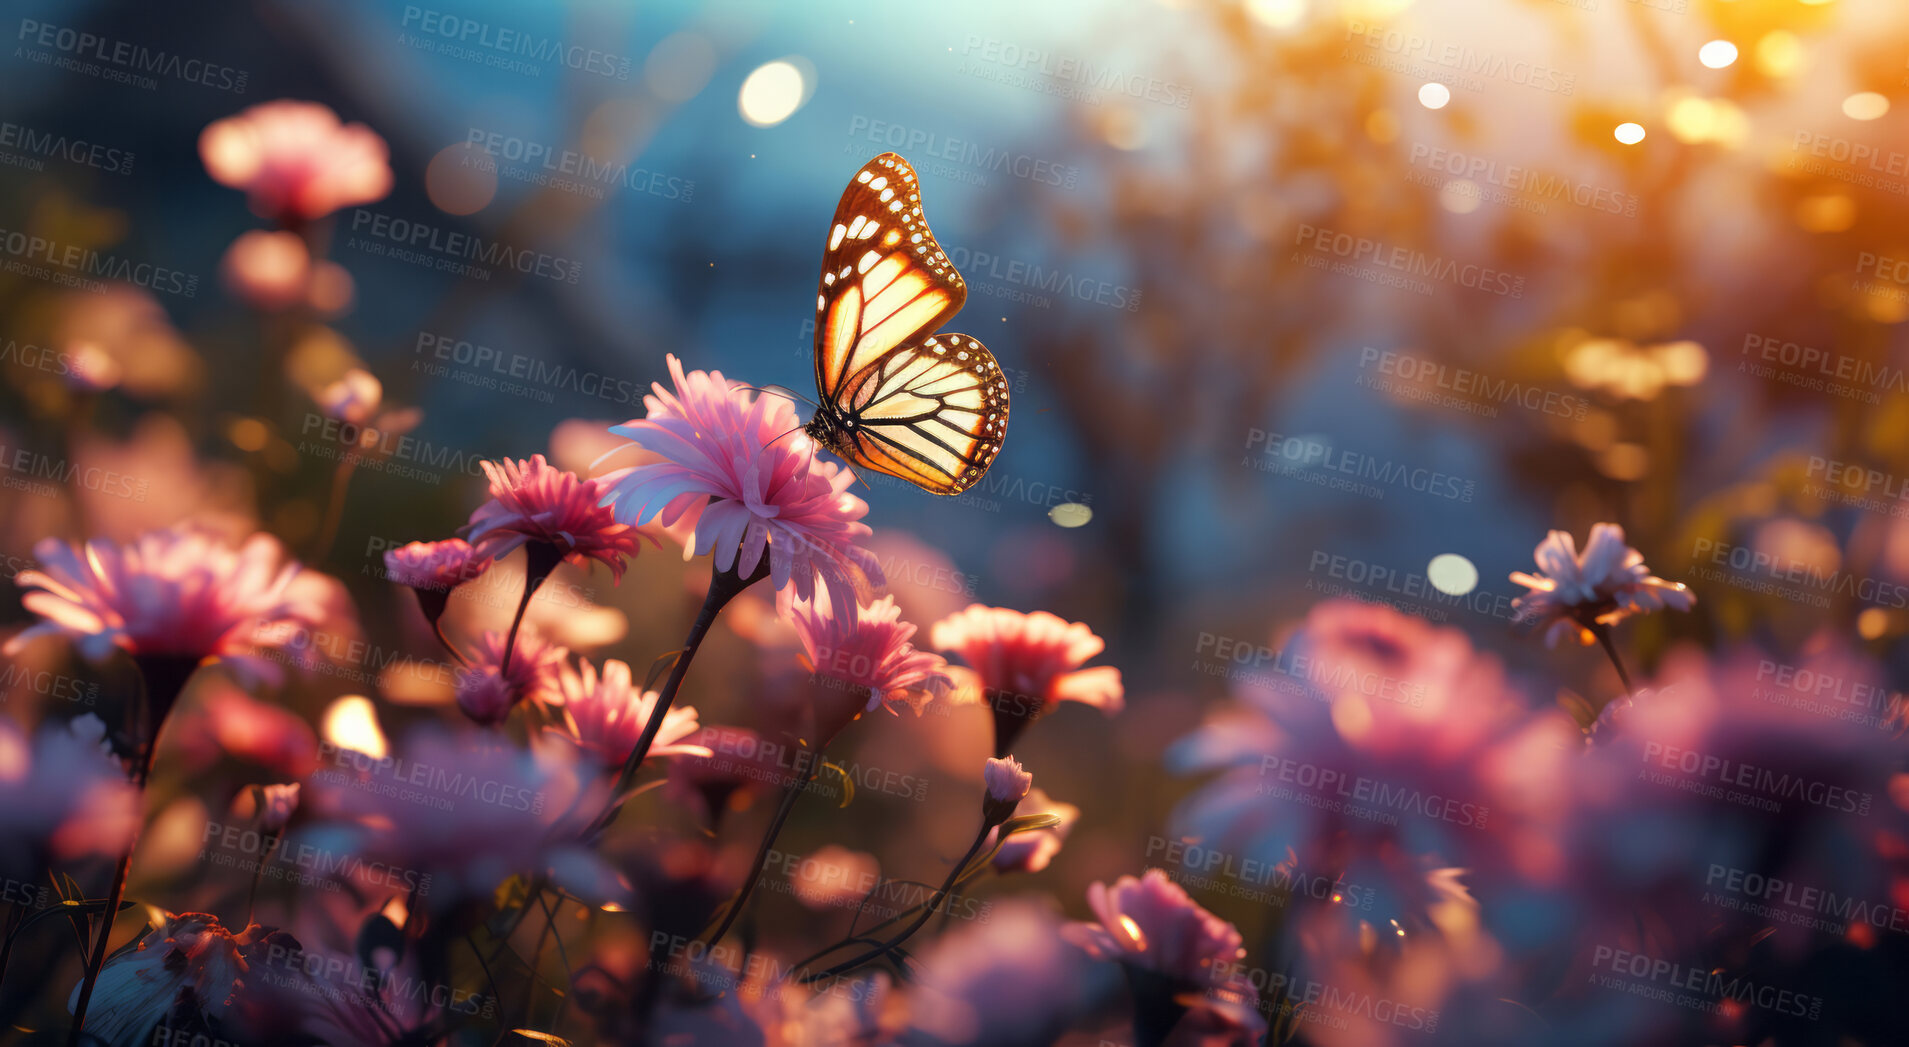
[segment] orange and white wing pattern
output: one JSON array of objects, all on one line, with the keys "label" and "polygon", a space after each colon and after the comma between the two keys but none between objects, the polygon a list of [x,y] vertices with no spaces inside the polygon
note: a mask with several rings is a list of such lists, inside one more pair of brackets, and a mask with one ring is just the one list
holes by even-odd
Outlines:
[{"label": "orange and white wing pattern", "polygon": [[966,300],[965,284],[933,236],[923,216],[916,172],[902,157],[889,152],[868,161],[849,184],[838,205],[828,237],[817,300],[816,378],[823,400],[839,399],[844,383],[899,345],[918,344],[955,314]]},{"label": "orange and white wing pattern", "polygon": [[889,351],[877,364],[852,376],[840,404],[846,420],[836,450],[850,461],[905,479],[935,494],[961,494],[980,480],[1002,447],[1009,413],[1008,384],[992,354],[977,340],[966,335],[948,333],[930,337],[919,346],[905,346]]},{"label": "orange and white wing pattern", "polygon": [[965,304],[966,285],[933,235],[923,215],[917,174],[904,158],[890,152],[870,160],[852,179],[839,204],[829,233],[817,301],[816,374],[829,448],[855,463],[902,478],[936,494],[960,494],[979,480],[1000,450],[1008,419],[1008,385],[992,354],[972,336],[934,333]]}]

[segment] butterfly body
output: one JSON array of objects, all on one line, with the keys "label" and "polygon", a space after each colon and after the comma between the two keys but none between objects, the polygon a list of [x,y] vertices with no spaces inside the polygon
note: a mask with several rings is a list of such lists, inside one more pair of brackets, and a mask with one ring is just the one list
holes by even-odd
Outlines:
[{"label": "butterfly body", "polygon": [[831,224],[817,299],[816,366],[819,408],[806,430],[817,443],[851,463],[905,479],[935,494],[958,494],[977,483],[1000,450],[1008,417],[1008,384],[989,350],[969,335],[935,332],[965,303],[965,284],[922,218],[918,183],[912,167],[892,152],[869,161],[849,184]]}]

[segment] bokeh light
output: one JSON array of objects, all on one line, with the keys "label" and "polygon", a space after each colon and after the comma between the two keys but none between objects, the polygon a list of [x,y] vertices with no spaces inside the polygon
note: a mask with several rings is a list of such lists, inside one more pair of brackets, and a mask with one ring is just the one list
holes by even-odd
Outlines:
[{"label": "bokeh light", "polygon": [[1613,133],[1616,140],[1622,144],[1631,145],[1643,141],[1646,136],[1646,129],[1635,121],[1618,124]]},{"label": "bokeh light", "polygon": [[792,116],[804,103],[809,86],[802,70],[790,60],[777,60],[758,67],[744,80],[738,96],[738,108],[744,120],[753,126],[765,128],[777,125]]},{"label": "bokeh light", "polygon": [[1849,96],[1842,102],[1842,109],[1845,115],[1854,120],[1863,121],[1876,120],[1887,114],[1890,108],[1888,96],[1875,92],[1860,92]]},{"label": "bokeh light", "polygon": [[1734,43],[1724,40],[1713,40],[1706,43],[1699,49],[1698,55],[1700,63],[1709,69],[1722,69],[1735,63],[1738,57],[1738,48]]},{"label": "bokeh light", "polygon": [[1451,98],[1451,92],[1445,85],[1437,82],[1428,82],[1420,87],[1418,94],[1418,99],[1422,106],[1428,109],[1436,110],[1444,108],[1449,102]]}]

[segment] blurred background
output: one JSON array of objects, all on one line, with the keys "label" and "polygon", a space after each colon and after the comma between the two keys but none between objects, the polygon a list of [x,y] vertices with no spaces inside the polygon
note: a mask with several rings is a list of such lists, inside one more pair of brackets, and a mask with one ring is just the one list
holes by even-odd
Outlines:
[{"label": "blurred background", "polygon": [[[1551,650],[1511,622],[1512,582],[1546,532],[1618,520],[1656,573],[1699,590],[1694,613],[1637,619],[1624,635],[1633,674],[1648,678],[1683,643],[1797,662],[1834,637],[1894,689],[1909,621],[1909,536],[1898,519],[1909,459],[1902,325],[1909,312],[1909,11],[1887,0],[1168,0],[1140,3],[420,3],[223,3],[191,14],[142,3],[13,4],[0,107],[0,438],[11,474],[0,494],[0,551],[16,576],[42,538],[124,537],[193,517],[239,535],[261,527],[350,588],[371,654],[273,698],[321,737],[340,696],[370,695],[385,734],[444,713],[447,691],[405,665],[434,657],[411,600],[380,577],[384,549],[450,534],[484,496],[479,459],[542,453],[584,474],[675,353],[688,366],[809,394],[816,265],[838,194],[864,160],[893,149],[919,170],[926,215],[971,289],[953,328],[986,342],[1013,383],[1011,435],[982,485],[949,500],[877,478],[861,492],[904,617],[923,626],[971,602],[1053,612],[1098,632],[1127,682],[1124,714],[1066,708],[1017,751],[1049,793],[1086,808],[1065,849],[1034,883],[1079,917],[1087,884],[1156,864],[1192,779],[1163,753],[1240,687],[1236,644],[1274,648],[1320,600],[1349,595],[1457,628],[1506,664],[1531,710],[1560,709],[1584,726],[1620,687],[1598,648]],[[213,121],[278,97],[317,101],[384,137],[395,181],[387,197],[314,223],[307,240],[347,275],[322,301],[260,309],[225,255],[260,219],[204,170],[198,136]],[[917,722],[873,716],[839,755],[950,782],[921,801],[874,792],[849,808],[799,807],[784,846],[800,854],[831,843],[875,854],[886,874],[933,881],[959,849],[987,718],[973,709]],[[558,640],[642,667],[677,644],[706,576],[664,544],[622,582],[567,566],[531,613]],[[154,792],[157,825],[136,865],[151,884],[209,892],[193,829],[260,771],[186,728]],[[745,651],[794,649],[765,598],[730,612],[684,693],[707,722],[748,722],[795,668]],[[313,396],[355,366],[380,380],[385,411],[418,411],[407,449],[341,478]],[[1855,1003],[1780,1040],[1890,1042],[1901,1022]],[[143,74],[65,48],[63,28],[185,59]],[[117,269],[80,281],[15,235],[101,252]],[[767,894],[768,933],[817,938],[832,917]],[[461,233],[536,260],[458,270],[442,243]],[[501,628],[515,588],[455,603],[453,630]],[[9,714],[31,722],[76,712],[10,677]],[[1280,915],[1195,891],[1200,901],[1267,941]],[[1625,1028],[1693,1043],[1690,1014]],[[62,668],[114,703],[112,674],[76,662]],[[1322,1026],[1300,1036],[1376,1043]],[[576,44],[552,58],[519,40]]]}]

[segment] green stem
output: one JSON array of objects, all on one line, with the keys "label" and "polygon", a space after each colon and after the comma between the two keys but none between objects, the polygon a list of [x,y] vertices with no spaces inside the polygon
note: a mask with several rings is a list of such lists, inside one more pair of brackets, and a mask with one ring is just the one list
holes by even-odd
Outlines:
[{"label": "green stem", "polygon": [[1628,673],[1615,646],[1610,627],[1603,625],[1596,625],[1592,630],[1612,663],[1619,677],[1627,697],[1632,697],[1635,691]]},{"label": "green stem", "polygon": [[789,786],[781,800],[776,813],[761,842],[750,869],[740,887],[737,895],[725,912],[719,924],[705,941],[712,947],[721,941],[745,907],[766,866],[769,855],[797,800],[817,776],[823,761],[823,751],[817,748],[802,771],[800,778]]},{"label": "green stem", "polygon": [[848,972],[870,961],[890,953],[915,933],[933,917],[942,903],[951,892],[961,874],[982,847],[994,826],[986,823],[985,818],[983,826],[965,855],[954,866],[941,887],[916,919],[894,937],[877,947],[833,966],[822,972],[803,976],[802,981],[806,983],[832,978]]},{"label": "green stem", "polygon": [[769,556],[765,553],[756,570],[744,579],[736,570],[714,571],[703,604],[673,665],[639,740],[626,759],[618,778],[610,809],[602,821],[605,825],[619,798],[627,791],[648,754],[680,689],[690,664],[723,607],[750,585],[768,575],[770,567]]}]

